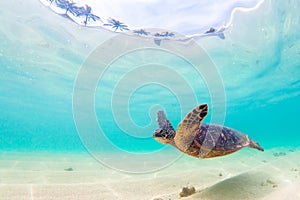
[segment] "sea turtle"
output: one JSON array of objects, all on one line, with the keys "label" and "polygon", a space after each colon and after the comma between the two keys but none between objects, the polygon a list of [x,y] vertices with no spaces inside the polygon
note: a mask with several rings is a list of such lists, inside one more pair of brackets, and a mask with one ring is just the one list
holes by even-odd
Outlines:
[{"label": "sea turtle", "polygon": [[227,155],[239,150],[244,147],[248,147],[257,149],[261,151],[265,151],[256,141],[249,139],[248,136],[230,128],[224,126],[213,124],[201,124],[201,122],[208,112],[208,104],[203,104],[196,107],[189,112],[178,126],[177,131],[175,131],[168,119],[163,111],[157,111],[157,119],[159,128],[154,131],[153,136],[158,142],[165,144],[169,144],[177,148],[184,153],[198,158],[209,158]]}]

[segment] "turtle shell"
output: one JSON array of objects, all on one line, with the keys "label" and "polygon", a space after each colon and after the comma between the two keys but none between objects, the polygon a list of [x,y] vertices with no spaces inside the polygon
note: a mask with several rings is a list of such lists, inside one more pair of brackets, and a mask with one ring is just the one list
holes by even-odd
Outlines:
[{"label": "turtle shell", "polygon": [[234,152],[244,147],[249,145],[250,141],[247,135],[245,135],[237,131],[227,127],[213,124],[201,124],[200,130],[194,139],[194,140],[187,153],[195,157],[208,158],[226,155]]}]

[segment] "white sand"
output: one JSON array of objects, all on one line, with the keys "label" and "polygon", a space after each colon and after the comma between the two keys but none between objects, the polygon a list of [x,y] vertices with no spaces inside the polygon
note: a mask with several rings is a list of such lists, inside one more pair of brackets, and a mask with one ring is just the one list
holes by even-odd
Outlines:
[{"label": "white sand", "polygon": [[[0,200],[18,200],[22,199],[35,200],[46,199],[44,200],[57,199],[71,200],[80,199],[140,199],[180,199],[179,194],[182,188],[186,186],[195,186],[197,193],[184,199],[207,199],[212,200],[223,199],[281,199],[300,199],[300,167],[299,150],[292,149],[272,149],[262,153],[254,150],[246,149],[237,153],[217,159],[199,160],[185,155],[172,165],[162,170],[152,173],[136,175],[123,173],[105,167],[94,159],[88,154],[83,153],[75,154],[63,153],[59,154],[2,152],[0,156]],[[283,152],[287,155],[275,157],[275,152]],[[64,171],[71,166],[75,171]]]}]

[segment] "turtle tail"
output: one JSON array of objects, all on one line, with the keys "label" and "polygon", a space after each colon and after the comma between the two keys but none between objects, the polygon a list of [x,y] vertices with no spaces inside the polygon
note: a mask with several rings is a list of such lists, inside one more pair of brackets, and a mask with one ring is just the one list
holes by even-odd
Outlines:
[{"label": "turtle tail", "polygon": [[260,144],[259,144],[255,141],[254,140],[250,140],[250,143],[248,147],[256,149],[261,151],[265,151],[264,150],[261,146]]}]

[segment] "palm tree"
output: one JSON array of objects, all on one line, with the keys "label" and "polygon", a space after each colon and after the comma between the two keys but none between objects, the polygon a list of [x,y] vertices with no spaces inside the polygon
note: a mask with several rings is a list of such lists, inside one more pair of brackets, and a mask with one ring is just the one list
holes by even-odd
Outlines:
[{"label": "palm tree", "polygon": [[112,18],[108,19],[108,21],[109,23],[103,25],[106,26],[110,26],[114,29],[116,29],[113,31],[117,31],[119,29],[121,31],[125,30],[129,30],[128,26],[121,22]]},{"label": "palm tree", "polygon": [[48,2],[50,2],[49,6],[53,5],[51,4],[56,0],[48,0]]},{"label": "palm tree", "polygon": [[56,0],[56,4],[58,7],[66,10],[65,14],[67,15],[68,11],[70,11],[73,15],[77,15],[75,13],[75,9],[76,10],[79,8],[75,6],[77,4],[66,0]]},{"label": "palm tree", "polygon": [[174,33],[170,32],[165,32],[161,33],[157,33],[153,36],[158,37],[173,37],[176,35]]},{"label": "palm tree", "polygon": [[89,22],[91,18],[94,21],[100,20],[101,22],[101,18],[100,17],[95,15],[91,13],[92,10],[90,6],[86,5],[84,6],[86,7],[81,7],[76,9],[75,11],[74,9],[74,14],[75,12],[77,17],[84,16],[85,18],[84,23],[86,27],[88,20]]},{"label": "palm tree", "polygon": [[141,30],[134,30],[133,33],[135,33],[139,35],[149,35],[149,32],[147,32],[143,29],[139,29]]}]

